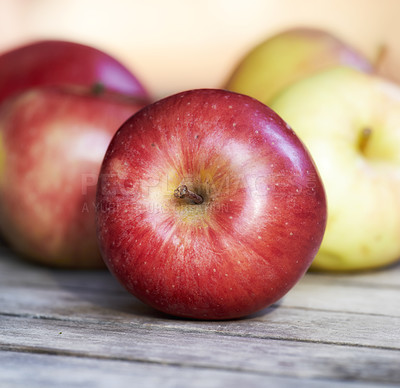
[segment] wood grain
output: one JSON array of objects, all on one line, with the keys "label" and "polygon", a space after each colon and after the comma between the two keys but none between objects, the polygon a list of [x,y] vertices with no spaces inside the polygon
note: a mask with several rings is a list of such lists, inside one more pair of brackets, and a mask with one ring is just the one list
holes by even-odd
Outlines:
[{"label": "wood grain", "polygon": [[60,271],[38,266],[22,261],[3,247],[0,251],[0,387],[38,386],[51,387],[77,386],[98,387],[127,386],[134,380],[137,387],[262,387],[266,386],[291,387],[334,387],[338,386],[361,387],[395,386],[400,384],[400,265],[381,271],[355,275],[330,275],[309,273],[278,303],[259,313],[241,320],[207,322],[172,318],[147,307],[124,290],[107,271]]}]

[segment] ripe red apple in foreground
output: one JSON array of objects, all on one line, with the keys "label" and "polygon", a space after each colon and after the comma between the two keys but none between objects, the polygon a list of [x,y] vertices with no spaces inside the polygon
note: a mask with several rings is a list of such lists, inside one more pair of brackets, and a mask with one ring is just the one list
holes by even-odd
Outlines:
[{"label": "ripe red apple in foreground", "polygon": [[194,90],[171,96],[147,106],[124,123],[114,137],[105,156],[99,178],[96,204],[98,237],[103,257],[110,270],[131,293],[154,308],[173,315],[202,319],[226,319],[244,316],[266,307],[279,299],[296,283],[309,267],[320,245],[325,228],[326,208],[324,189],[310,155],[294,133],[281,118],[265,105],[247,96],[220,90]]},{"label": "ripe red apple in foreground", "polygon": [[59,267],[88,268],[104,265],[99,254],[96,237],[94,204],[97,179],[101,163],[112,136],[123,122],[141,107],[136,101],[115,95],[111,96],[96,97],[86,94],[52,88],[45,88],[29,91],[10,99],[0,105],[0,230],[3,237],[19,252],[33,260]]},{"label": "ripe red apple in foreground", "polygon": [[7,97],[30,88],[38,86],[80,85],[90,88],[97,87],[103,88],[109,92],[114,92],[144,99],[146,103],[150,102],[148,93],[135,76],[123,65],[109,55],[99,50],[89,46],[67,41],[48,40],[33,43],[8,51],[0,56],[0,102]]}]

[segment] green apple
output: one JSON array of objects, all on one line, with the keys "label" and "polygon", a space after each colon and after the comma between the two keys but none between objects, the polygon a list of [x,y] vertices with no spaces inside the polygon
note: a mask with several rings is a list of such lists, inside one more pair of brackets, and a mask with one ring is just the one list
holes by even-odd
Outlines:
[{"label": "green apple", "polygon": [[320,249],[311,268],[332,271],[344,271],[370,269],[385,266],[400,259],[400,86],[382,78],[345,67],[338,67],[322,71],[301,80],[285,89],[270,105],[295,131],[308,148],[319,170],[326,189],[328,206],[328,216],[326,232]]},{"label": "green apple", "polygon": [[344,65],[368,72],[372,72],[373,67],[367,58],[346,43],[326,31],[318,29],[300,27],[284,31],[269,38],[251,50],[238,65],[234,70],[225,87],[229,90],[249,95],[267,104],[274,95],[292,83],[319,70],[336,65]]}]

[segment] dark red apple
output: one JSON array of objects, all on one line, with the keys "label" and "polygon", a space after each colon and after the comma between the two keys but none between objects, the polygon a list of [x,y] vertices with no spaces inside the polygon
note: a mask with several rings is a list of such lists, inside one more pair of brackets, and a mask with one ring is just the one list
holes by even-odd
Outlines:
[{"label": "dark red apple", "polygon": [[100,166],[106,150],[112,137],[121,124],[142,106],[134,100],[115,95],[96,97],[76,91],[53,88],[42,88],[28,91],[7,100],[0,105],[0,230],[5,240],[19,252],[30,259],[55,266],[63,267],[82,268],[99,267],[103,265],[97,245],[95,225],[95,190]]},{"label": "dark red apple", "polygon": [[113,138],[103,162],[98,185],[96,208],[98,237],[103,258],[111,271],[132,294],[155,308],[172,315],[202,319],[227,319],[241,317],[255,312],[275,302],[291,289],[307,270],[318,250],[324,233],[326,218],[325,193],[318,173],[308,152],[295,134],[280,117],[265,105],[247,96],[220,90],[193,90],[168,97],[148,106],[126,121]]},{"label": "dark red apple", "polygon": [[8,51],[0,56],[0,102],[9,96],[27,89],[38,86],[76,85],[104,89],[109,92],[114,92],[144,99],[144,102],[151,102],[148,93],[135,76],[123,65],[106,53],[92,47],[68,41],[47,40],[33,43]]}]

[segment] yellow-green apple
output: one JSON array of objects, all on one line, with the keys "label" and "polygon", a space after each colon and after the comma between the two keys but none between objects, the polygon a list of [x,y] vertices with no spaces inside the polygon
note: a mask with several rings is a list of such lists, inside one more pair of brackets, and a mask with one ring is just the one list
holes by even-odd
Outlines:
[{"label": "yellow-green apple", "polygon": [[109,55],[93,47],[69,41],[47,40],[30,43],[11,50],[0,55],[0,102],[6,98],[12,95],[34,87],[42,86],[78,85],[83,87],[99,89],[144,99],[146,103],[150,101],[148,93],[139,81],[125,66]]},{"label": "yellow-green apple", "polygon": [[109,96],[94,96],[75,90],[62,90],[58,88],[41,88],[27,91],[5,100],[0,106],[0,230],[5,240],[21,254],[35,261],[61,267],[81,268],[98,267],[103,265],[97,245],[95,226],[95,191],[99,169],[109,142],[120,125],[142,106],[134,100],[115,95]]},{"label": "yellow-green apple", "polygon": [[270,104],[293,128],[309,149],[320,171],[326,189],[328,202],[328,217],[326,233],[320,250],[311,268],[337,271],[369,269],[386,265],[400,259],[400,87],[384,79],[349,68],[339,67],[333,69],[329,69],[304,79],[290,86]]},{"label": "yellow-green apple", "polygon": [[325,229],[326,207],[324,190],[314,164],[307,150],[283,120],[265,105],[250,97],[222,90],[202,89],[179,93],[149,105],[126,121],[113,138],[108,149],[100,172],[96,202],[98,239],[103,257],[110,270],[131,293],[154,308],[173,315],[202,319],[225,319],[245,316],[263,308],[278,300],[296,283],[309,267],[319,247]]},{"label": "yellow-green apple", "polygon": [[317,71],[337,65],[344,65],[368,72],[372,72],[373,68],[368,59],[347,43],[341,40],[329,32],[320,29],[303,27],[297,27],[279,33],[267,39],[252,49],[240,62],[235,68],[226,85],[226,89],[253,96],[267,105],[275,95],[290,84]]}]

